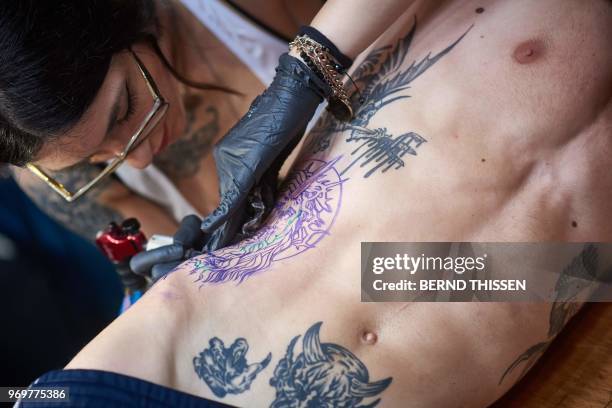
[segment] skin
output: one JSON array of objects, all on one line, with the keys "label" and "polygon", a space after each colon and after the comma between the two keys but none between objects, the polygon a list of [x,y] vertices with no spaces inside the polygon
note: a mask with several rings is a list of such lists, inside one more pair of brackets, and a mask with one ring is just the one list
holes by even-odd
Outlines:
[{"label": "skin", "polygon": [[[231,2],[250,14],[259,18],[262,22],[287,38],[292,38],[300,26],[309,24],[319,9],[326,2],[322,0],[279,0],[275,1],[261,0],[234,0]],[[275,18],[275,16],[285,16],[285,18]]]},{"label": "skin", "polygon": [[[185,76],[199,82],[224,85],[241,92],[243,96],[188,88],[173,77],[150,47],[145,44],[134,44],[133,49],[149,71],[163,96],[169,103],[169,109],[162,121],[142,144],[129,155],[126,161],[129,165],[141,169],[154,162],[165,173],[200,214],[208,214],[218,203],[218,187],[215,167],[211,152],[212,147],[246,111],[252,99],[264,89],[263,84],[178,1],[159,5],[159,17],[163,35],[159,38],[160,47],[171,64]],[[95,169],[85,165],[70,167],[82,161],[96,163],[105,161],[122,150],[133,131],[153,104],[132,56],[126,51],[114,55],[106,78],[95,99],[80,121],[55,143],[45,145],[34,162],[47,170],[58,171],[57,178],[63,182],[68,179],[86,181],[95,174]],[[40,207],[62,223],[88,239],[93,239],[96,233],[112,220],[118,221],[128,217],[138,217],[146,235],[158,233],[172,235],[178,226],[170,213],[156,204],[133,193],[117,179],[110,179],[75,203],[66,204],[41,182],[22,169],[14,169],[18,182]],[[295,12],[300,21],[282,24],[283,33],[297,30],[296,22],[307,21],[320,5],[318,0],[303,1],[286,11],[280,1],[266,2],[267,6],[259,10],[266,23],[289,19],[287,12]],[[127,114],[128,98],[125,89],[126,80],[131,93],[135,95],[135,111],[130,120],[114,127],[111,137],[105,137],[109,116],[118,101],[117,117],[119,122]]]},{"label": "skin", "polygon": [[[393,380],[373,398],[381,398],[381,406],[438,407],[445,406],[486,407],[508,390],[541,354],[579,307],[580,298],[556,297],[557,303],[361,303],[359,278],[361,241],[610,242],[612,233],[609,215],[612,211],[612,174],[609,170],[612,141],[609,130],[612,123],[612,56],[607,40],[612,37],[612,5],[604,0],[591,0],[587,7],[572,1],[547,0],[539,2],[521,1],[446,2],[437,9],[428,1],[415,2],[369,51],[381,50],[380,64],[392,60],[384,47],[399,47],[416,20],[415,36],[395,73],[407,73],[413,63],[444,54],[418,77],[404,80],[406,88],[393,96],[410,96],[377,108],[369,103],[388,101],[389,95],[368,94],[366,102],[347,128],[325,119],[303,147],[290,183],[301,183],[298,176],[314,161],[329,163],[342,175],[342,205],[336,204],[333,226],[326,220],[327,234],[312,247],[292,257],[280,257],[239,283],[230,278],[219,284],[205,283],[207,260],[247,248],[239,246],[189,261],[155,287],[80,352],[66,368],[102,369],[131,375],[194,394],[240,406],[270,406],[280,388],[272,386],[281,376],[275,370],[292,347],[296,358],[304,351],[303,337],[317,331],[321,342],[345,348],[368,369],[370,381]],[[366,174],[376,166],[353,154],[360,144],[352,138],[355,125],[371,130],[386,128],[385,136],[395,139],[412,131],[427,140],[403,157],[404,167]],[[245,380],[245,373],[257,373],[247,389],[236,391],[236,383],[226,384],[227,396],[204,380],[204,367],[215,364],[200,358],[217,338],[228,348],[240,338],[249,343],[244,367],[232,362],[226,377]],[[279,212],[267,223],[273,233],[292,228],[291,218]],[[570,270],[578,254],[570,253],[550,260],[562,271]],[[356,64],[354,75],[364,88],[375,80]],[[227,259],[230,264],[242,262],[242,255]],[[394,152],[379,146],[377,150],[391,157]],[[525,266],[542,257],[524,258]]]}]

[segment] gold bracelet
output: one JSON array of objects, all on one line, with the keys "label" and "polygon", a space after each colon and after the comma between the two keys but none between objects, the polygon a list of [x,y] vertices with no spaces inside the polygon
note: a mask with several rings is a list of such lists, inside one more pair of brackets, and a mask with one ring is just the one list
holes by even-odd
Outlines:
[{"label": "gold bracelet", "polygon": [[328,108],[337,119],[343,121],[351,121],[353,114],[352,106],[345,90],[341,71],[341,66],[327,48],[305,35],[295,38],[289,45],[290,49],[295,50],[312,71],[322,80],[326,82],[332,90],[332,94],[328,98]]}]

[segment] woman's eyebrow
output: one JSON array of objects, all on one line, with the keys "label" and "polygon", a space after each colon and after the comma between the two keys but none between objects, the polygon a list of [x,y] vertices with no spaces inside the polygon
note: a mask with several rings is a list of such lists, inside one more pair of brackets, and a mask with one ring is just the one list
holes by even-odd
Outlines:
[{"label": "woman's eyebrow", "polygon": [[120,102],[123,98],[127,90],[125,86],[121,87],[121,91],[117,93],[113,107],[110,113],[106,133],[107,138],[116,125],[119,112],[120,108]]}]

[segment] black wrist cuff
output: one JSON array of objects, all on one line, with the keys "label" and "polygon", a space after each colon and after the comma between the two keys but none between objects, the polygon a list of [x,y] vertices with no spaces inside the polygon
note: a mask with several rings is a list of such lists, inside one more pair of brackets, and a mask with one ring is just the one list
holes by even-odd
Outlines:
[{"label": "black wrist cuff", "polygon": [[336,45],[317,29],[310,26],[302,26],[299,31],[298,36],[305,35],[309,37],[323,46],[328,48],[333,57],[341,64],[344,70],[348,70],[353,63],[352,59],[342,53],[336,46]]}]

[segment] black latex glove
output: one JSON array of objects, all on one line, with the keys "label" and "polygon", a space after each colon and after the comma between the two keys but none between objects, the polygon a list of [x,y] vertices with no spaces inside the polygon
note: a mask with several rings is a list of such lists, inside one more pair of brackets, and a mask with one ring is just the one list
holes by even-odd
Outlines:
[{"label": "black latex glove", "polygon": [[279,171],[284,161],[302,137],[308,123],[312,118],[318,106],[331,91],[325,82],[318,77],[301,61],[285,53],[280,57],[274,80],[265,92],[256,98],[247,113],[215,147],[214,154],[220,185],[221,204],[202,222],[202,230],[210,236],[204,249],[211,251],[225,246],[233,242],[237,233],[247,233],[262,221],[264,213],[269,212],[274,196]]},{"label": "black latex glove", "polygon": [[181,222],[179,228],[173,237],[173,244],[161,247],[148,251],[141,252],[133,256],[130,261],[130,269],[136,274],[149,277],[154,281],[165,275],[185,260],[200,254],[199,250],[203,247],[207,237],[200,229],[201,223],[201,219],[195,215],[188,215]]}]

